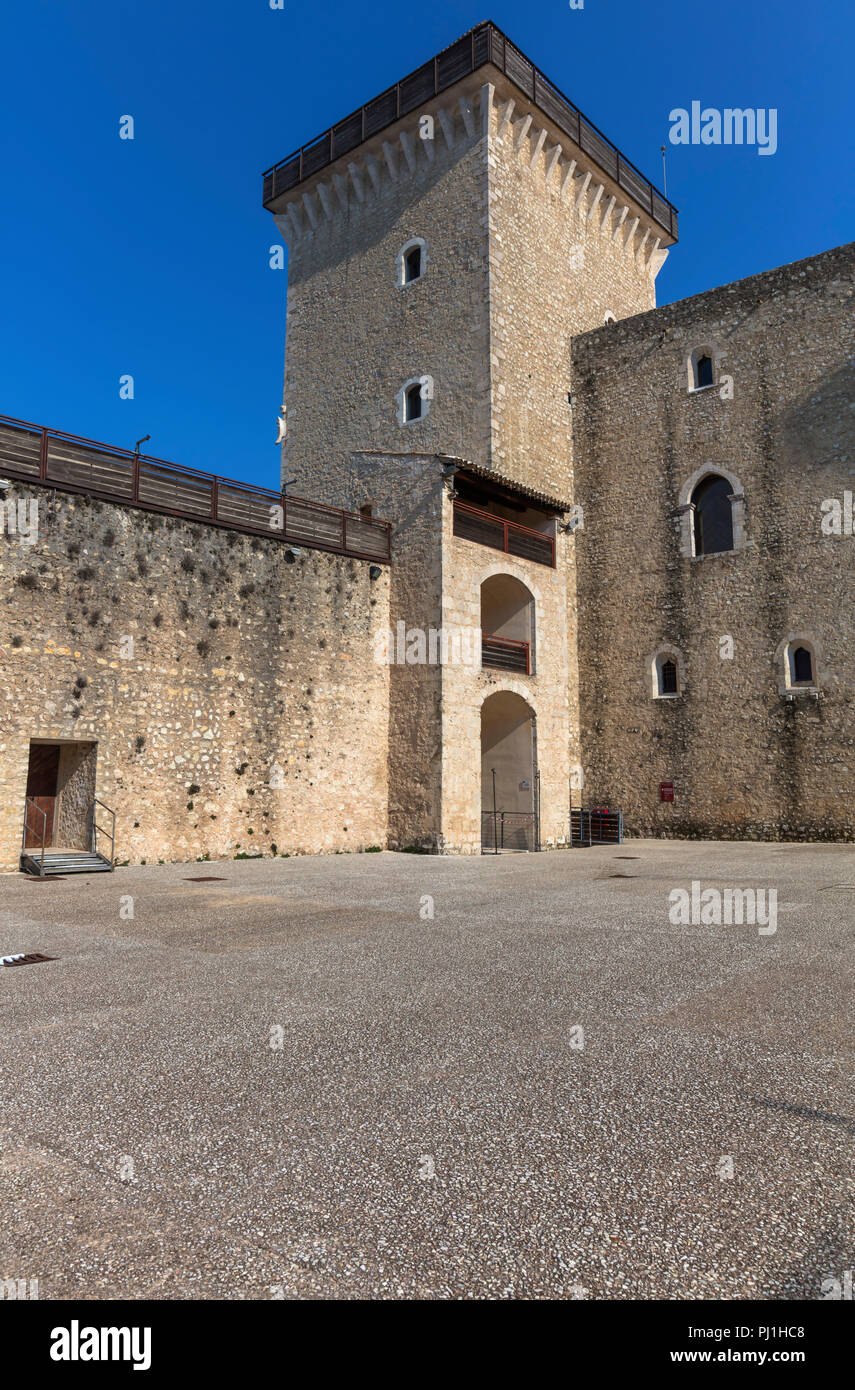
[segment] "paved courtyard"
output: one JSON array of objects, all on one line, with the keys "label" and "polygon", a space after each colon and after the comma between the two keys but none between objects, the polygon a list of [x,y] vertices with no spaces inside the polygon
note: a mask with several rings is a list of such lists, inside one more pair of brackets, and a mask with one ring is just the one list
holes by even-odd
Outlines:
[{"label": "paved courtyard", "polygon": [[[852,968],[855,939],[855,847],[631,841],[620,847],[466,860],[389,854],[142,867],[49,883],[0,877],[0,952],[41,952],[59,959],[0,971],[0,1277],[39,1279],[40,1298],[513,1297],[819,1299],[822,1280],[855,1267]],[[671,925],[668,894],[697,880],[705,887],[776,890],[777,932],[762,934],[756,925]]]}]

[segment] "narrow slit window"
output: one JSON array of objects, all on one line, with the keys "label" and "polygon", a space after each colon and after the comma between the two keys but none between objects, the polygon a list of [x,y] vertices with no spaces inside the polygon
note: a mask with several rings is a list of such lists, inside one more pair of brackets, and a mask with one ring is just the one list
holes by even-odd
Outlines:
[{"label": "narrow slit window", "polygon": [[792,660],[793,680],[794,684],[813,684],[813,662],[811,652],[803,646],[799,646],[793,652]]},{"label": "narrow slit window", "polygon": [[404,417],[407,422],[421,418],[423,412],[422,405],[421,387],[418,383],[411,386],[406,390],[405,397],[405,408]]},{"label": "narrow slit window", "polygon": [[422,247],[417,245],[411,248],[406,254],[404,258],[404,283],[409,283],[421,277],[422,271]]}]

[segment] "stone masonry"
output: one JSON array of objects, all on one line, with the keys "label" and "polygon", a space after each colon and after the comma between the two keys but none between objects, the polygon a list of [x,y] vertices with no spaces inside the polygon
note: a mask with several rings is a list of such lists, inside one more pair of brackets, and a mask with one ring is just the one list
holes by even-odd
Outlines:
[{"label": "stone masonry", "polygon": [[[358,850],[386,844],[388,671],[373,661],[373,632],[388,624],[388,568],[309,549],[295,555],[280,543],[15,483],[7,497],[36,497],[39,505],[39,539],[30,547],[11,534],[0,537],[0,571],[4,596],[0,609],[0,869],[18,867],[30,739],[62,742],[62,768],[71,758],[90,782],[80,792],[86,802],[93,791],[117,813],[117,856],[130,862]],[[59,810],[60,821],[74,794],[65,788]]]}]

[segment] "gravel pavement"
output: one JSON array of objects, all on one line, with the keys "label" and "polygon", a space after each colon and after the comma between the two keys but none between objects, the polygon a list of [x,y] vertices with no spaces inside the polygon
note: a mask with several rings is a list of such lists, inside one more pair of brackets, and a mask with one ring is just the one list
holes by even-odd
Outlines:
[{"label": "gravel pavement", "polygon": [[[852,974],[855,937],[855,846],[632,841],[618,847],[464,859],[386,853],[141,867],[41,884],[14,874],[0,878],[0,952],[41,952],[59,959],[0,971],[0,1278],[38,1278],[40,1298],[362,1298],[820,1299],[822,1280],[855,1268]],[[703,887],[775,890],[778,931],[762,934],[756,925],[671,925],[668,894],[697,880]]]}]

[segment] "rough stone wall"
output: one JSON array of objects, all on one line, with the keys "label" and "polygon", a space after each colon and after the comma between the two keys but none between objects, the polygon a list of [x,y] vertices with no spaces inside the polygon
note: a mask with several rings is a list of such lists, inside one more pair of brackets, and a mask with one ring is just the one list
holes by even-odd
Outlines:
[{"label": "rough stone wall", "polygon": [[[58,791],[54,843],[60,848],[86,850],[91,848],[91,823],[93,800],[96,794],[97,744],[73,742],[61,745],[58,773]],[[99,834],[97,838],[99,851],[107,856],[110,852],[109,839]],[[98,817],[98,824],[111,831],[111,818],[105,814]]]},{"label": "rough stone wall", "polygon": [[38,496],[39,540],[30,547],[5,534],[0,544],[0,868],[15,869],[18,860],[30,738],[97,742],[97,795],[117,811],[117,858],[130,862],[350,850],[386,844],[388,671],[373,661],[373,632],[388,624],[389,569],[305,548],[291,563],[282,543],[14,484],[8,496]]},{"label": "rough stone wall", "polygon": [[[486,142],[476,121],[469,133],[458,108],[447,112],[453,139],[449,149],[438,120],[433,141],[421,141],[415,112],[383,136],[394,152],[395,179],[380,149],[369,167],[363,155],[357,175],[361,201],[342,159],[336,187],[328,172],[305,191],[318,223],[314,230],[305,216],[302,237],[282,228],[289,247],[285,389],[288,431],[282,466],[299,494],[340,505],[352,449],[453,453],[484,460],[489,442],[486,186]],[[409,379],[424,375],[433,378],[435,396],[422,420],[399,424],[397,394]],[[407,240],[418,237],[425,241],[426,270],[420,279],[402,288],[396,281],[396,258]],[[415,170],[411,172],[399,142],[402,131],[414,152]],[[328,218],[316,189],[319,182],[332,214]],[[346,211],[337,196],[346,189]]]},{"label": "rough stone wall", "polygon": [[[563,499],[572,497],[572,411],[567,397],[571,390],[570,338],[603,324],[607,311],[620,319],[655,306],[654,274],[663,257],[648,265],[650,241],[640,255],[641,236],[636,232],[627,248],[624,244],[633,221],[625,218],[616,237],[621,204],[616,201],[608,217],[609,198],[596,192],[601,179],[592,177],[583,193],[585,175],[580,171],[566,182],[572,148],[565,136],[566,154],[555,158],[556,134],[540,139],[547,122],[539,112],[525,131],[528,109],[511,86],[495,94],[490,145],[489,217],[491,394],[491,445],[489,466],[520,483]],[[510,120],[501,119],[506,99],[517,98]]]},{"label": "rough stone wall", "polygon": [[[688,836],[851,839],[855,833],[855,724],[851,713],[855,671],[855,537],[822,534],[822,502],[855,490],[855,318],[853,314],[854,244],[629,319],[574,340],[576,495],[585,507],[585,531],[575,541],[579,574],[579,649],[586,803],[622,806],[630,833]],[[725,470],[744,497],[744,549],[698,558],[685,554],[685,516],[679,508],[689,480],[708,465]],[[819,696],[784,693],[784,642],[805,636],[817,646]],[[650,657],[666,642],[684,659],[685,689],[678,699],[653,699]],[[723,387],[692,393],[687,390],[687,355],[700,347],[712,350]],[[659,782],[674,780],[674,803],[659,803]],[[724,636],[734,639],[733,659],[720,656]]]},{"label": "rough stone wall", "polygon": [[[371,504],[375,514],[392,523],[392,564],[390,572],[389,627],[394,643],[394,662],[389,666],[388,813],[388,848],[418,848],[434,850],[440,846],[441,809],[444,792],[441,728],[442,669],[437,665],[397,661],[399,655],[407,656],[406,632],[438,630],[442,620],[442,511],[445,492],[441,481],[442,467],[435,457],[420,454],[398,455],[359,452],[352,455],[345,497],[348,508]],[[404,637],[403,651],[398,650],[402,624]]]}]

